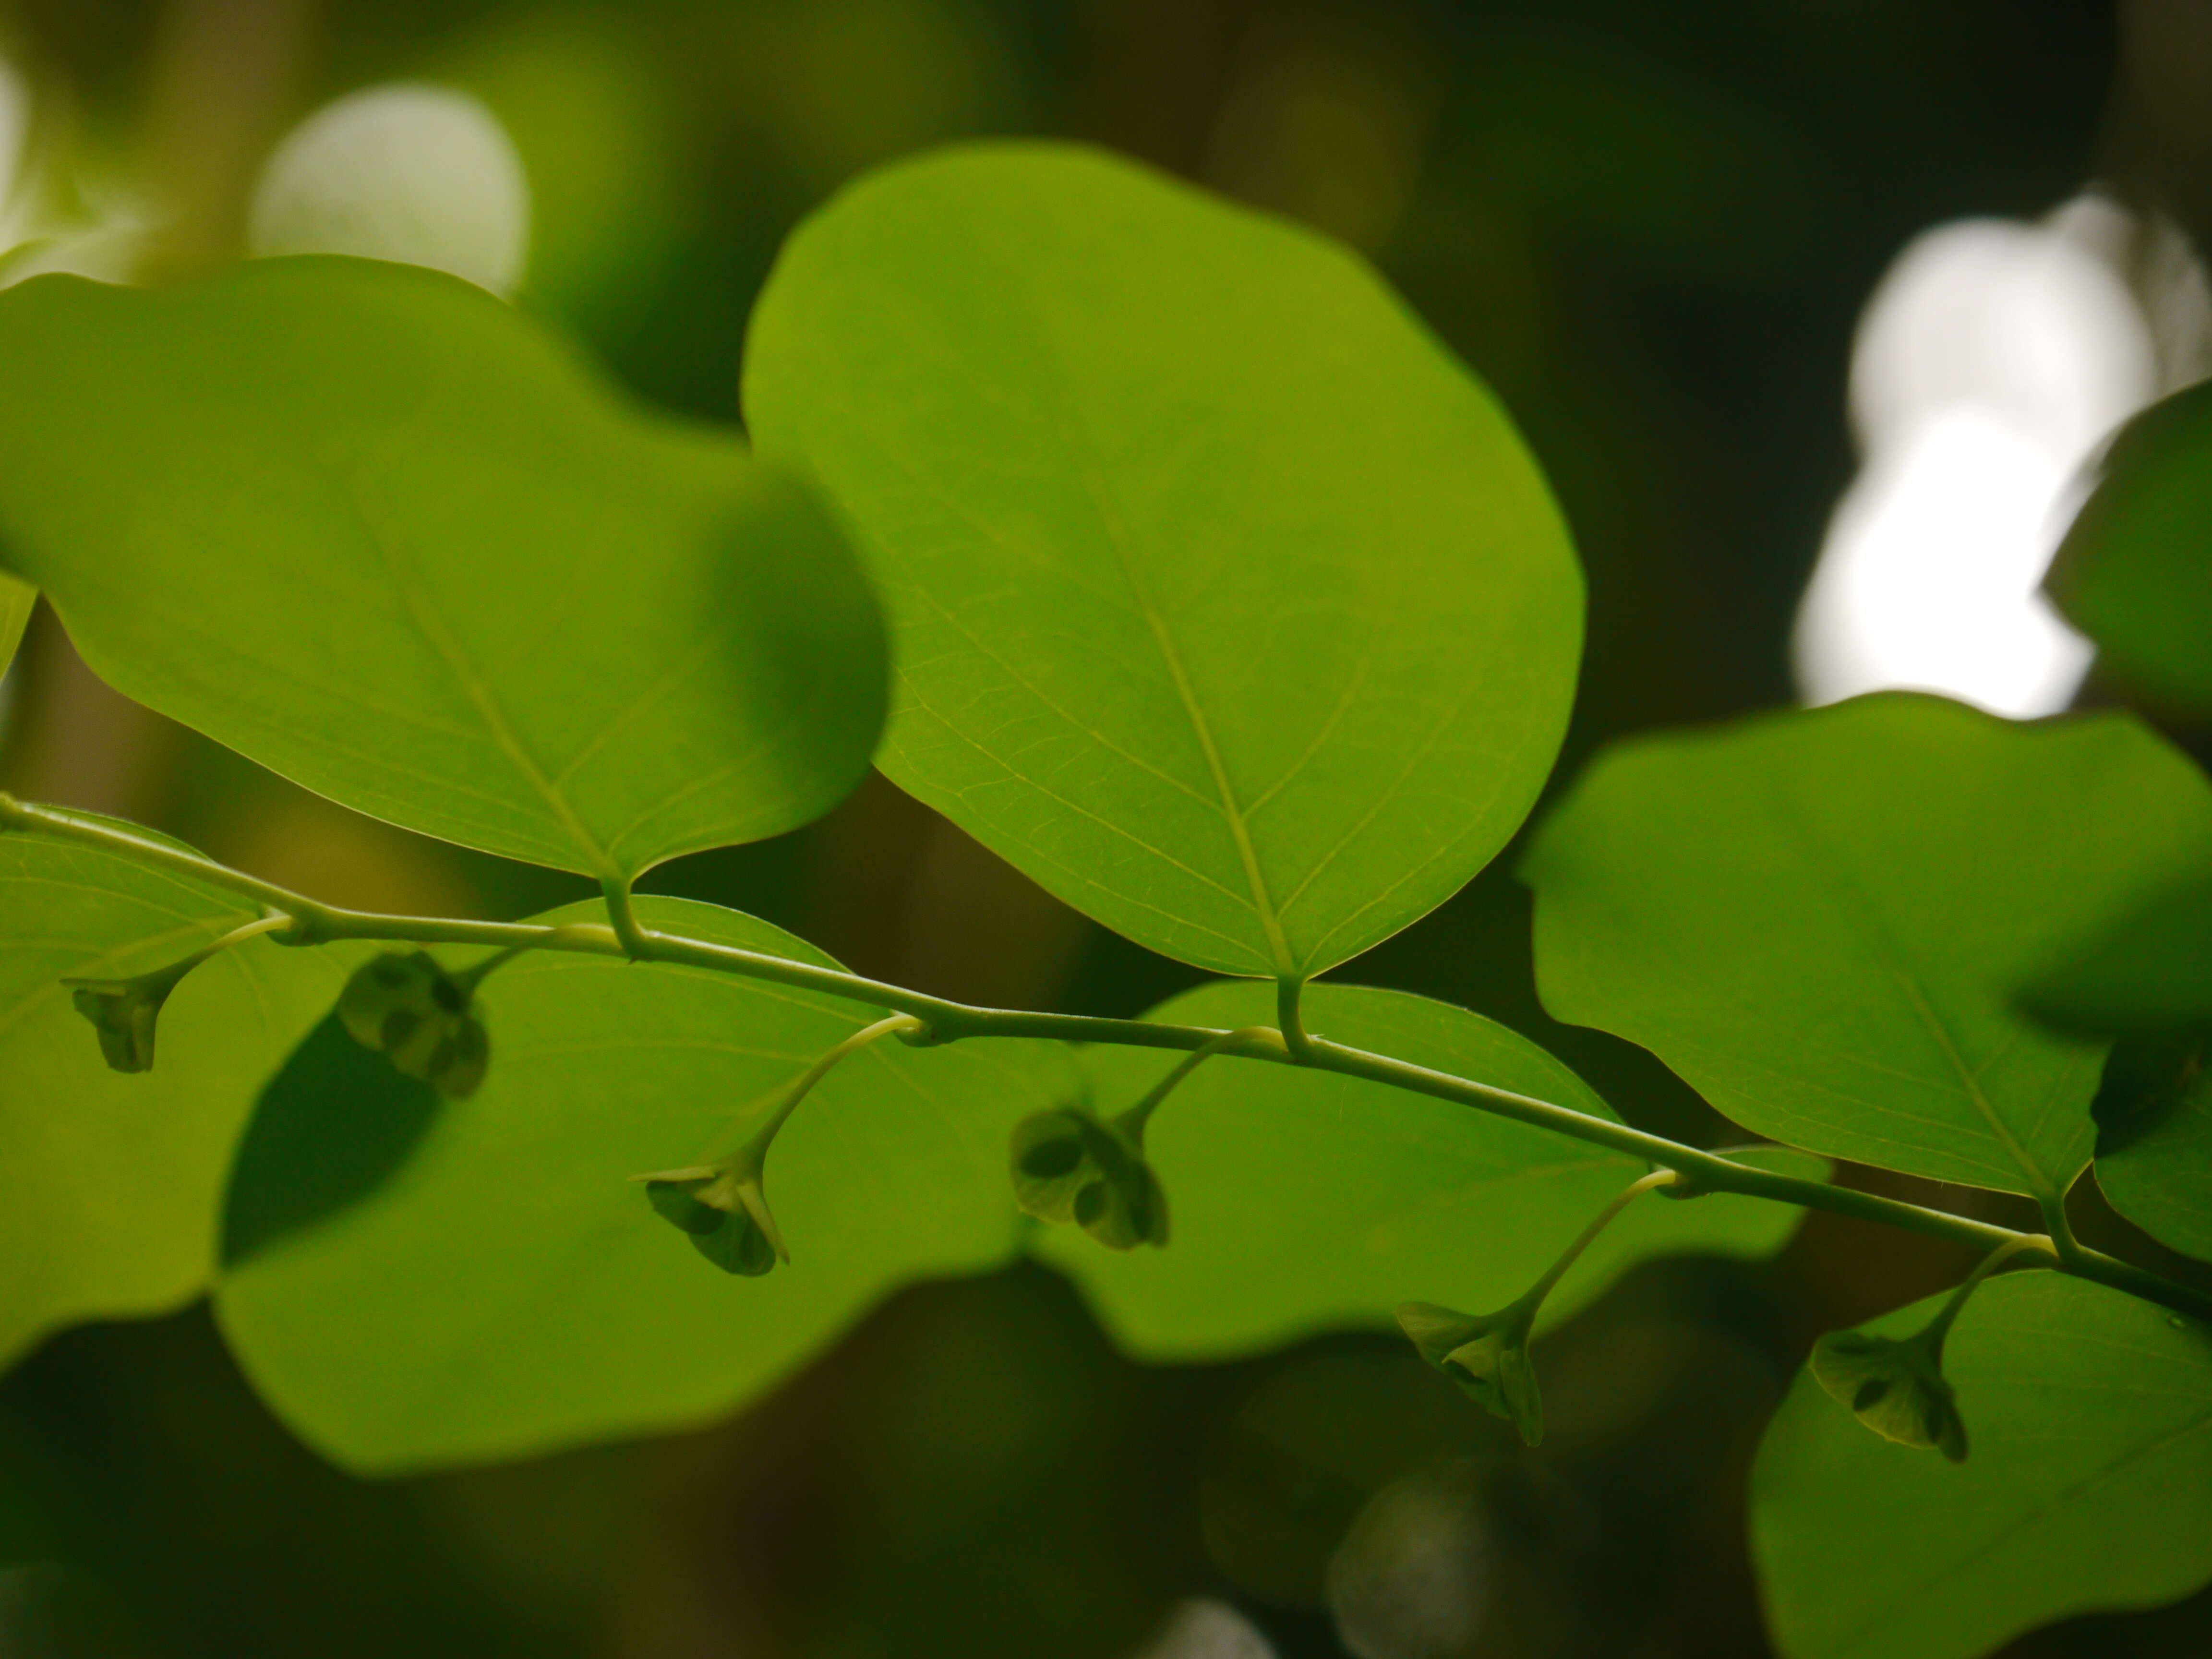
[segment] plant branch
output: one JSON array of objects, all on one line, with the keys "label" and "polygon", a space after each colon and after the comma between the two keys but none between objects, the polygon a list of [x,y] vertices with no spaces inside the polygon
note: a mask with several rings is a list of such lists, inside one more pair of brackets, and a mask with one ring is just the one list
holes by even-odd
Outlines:
[{"label": "plant branch", "polygon": [[[129,827],[0,795],[0,830],[31,831],[83,844],[234,892],[292,918],[276,940],[298,945],[349,939],[553,950],[653,962],[769,981],[911,1016],[926,1024],[927,1042],[942,1043],[974,1037],[1021,1037],[1215,1053],[1328,1071],[1472,1107],[1648,1162],[1677,1175],[1699,1192],[1735,1194],[1855,1217],[1990,1251],[2032,1235],[1871,1194],[1759,1169],[1610,1120],[1316,1036],[1304,1037],[1303,1055],[1294,1054],[1285,1034],[1237,1032],[1151,1022],[976,1007],[835,969],[637,926],[627,941],[608,925],[494,922],[380,915],[327,906]],[[2077,1246],[2063,1270],[2195,1317],[2212,1319],[2212,1297],[2088,1248]]]}]

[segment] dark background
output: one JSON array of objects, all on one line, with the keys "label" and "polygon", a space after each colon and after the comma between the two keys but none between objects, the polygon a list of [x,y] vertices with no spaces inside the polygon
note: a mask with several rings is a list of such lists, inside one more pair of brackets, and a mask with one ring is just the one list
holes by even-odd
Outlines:
[{"label": "dark background", "polygon": [[[744,316],[781,236],[840,181],[873,161],[955,136],[1031,131],[1092,138],[1327,228],[1370,253],[1514,410],[1565,503],[1591,581],[1589,659],[1562,778],[1612,737],[1789,702],[1788,622],[1832,502],[1850,476],[1844,375],[1855,315],[1889,258],[1917,230],[1964,215],[2038,216],[2100,177],[2202,223],[2212,170],[2212,4],[2206,0],[1543,0],[1457,6],[1408,0],[15,0],[0,8],[0,48],[39,86],[40,131],[174,216],[156,264],[179,275],[228,256],[253,166],[286,126],[329,96],[378,80],[419,77],[476,90],[515,135],[537,191],[529,307],[577,335],[647,398],[731,418]],[[64,1334],[0,1383],[0,1564],[45,1564],[0,1579],[0,1655],[206,1656],[1042,1656],[1130,1655],[1179,1595],[1231,1599],[1288,1656],[1343,1654],[1324,1590],[1332,1570],[1364,1659],[1763,1654],[1743,1539],[1742,1484],[1761,1426],[1814,1334],[1948,1284],[1962,1264],[1942,1246],[1819,1216],[1778,1263],[1654,1265],[1549,1341],[1541,1354],[1553,1437],[1532,1455],[1389,1340],[1353,1336],[1244,1365],[1164,1372],[1119,1359],[1066,1285],[1036,1267],[902,1294],[769,1401],[700,1433],[493,1470],[374,1486],[343,1478],[289,1438],[243,1388],[201,1312]],[[975,1000],[1131,1015],[1194,976],[1080,920],[879,780],[820,824],[777,842],[681,861],[646,885],[744,908],[815,939],[860,971]],[[255,872],[341,903],[512,916],[583,895],[580,884],[416,839],[312,798],[106,692],[42,616],[15,675],[4,787],[157,823]],[[1637,1122],[1692,1139],[1718,1133],[1711,1114],[1649,1056],[1540,1015],[1510,854],[1455,900],[1340,975],[1463,1001],[1554,1047]],[[2156,1614],[2081,1620],[2018,1644],[2019,1656],[2212,1653],[2212,1597]],[[2089,1195],[2087,1236],[2148,1255]],[[1996,1218],[2004,1200],[1892,1186]]]}]

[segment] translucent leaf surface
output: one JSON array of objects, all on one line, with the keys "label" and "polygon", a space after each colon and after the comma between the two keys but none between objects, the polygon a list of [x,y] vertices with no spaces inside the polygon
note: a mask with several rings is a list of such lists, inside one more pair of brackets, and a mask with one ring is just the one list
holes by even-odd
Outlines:
[{"label": "translucent leaf surface", "polygon": [[[2212,1577],[2212,1334],[2201,1325],[2104,1287],[2044,1271],[1996,1277],[1978,1290],[1945,1343],[1943,1364],[1972,1441],[1964,1464],[1877,1437],[1802,1371],[1765,1437],[1753,1478],[1753,1542],[1772,1636],[1784,1659],[1978,1659],[2014,1635],[2076,1612],[2151,1607],[2181,1598]],[[1901,1337],[1927,1323],[1938,1297],[1878,1320],[1870,1329]]]},{"label": "translucent leaf surface", "polygon": [[222,1176],[258,1085],[338,994],[343,969],[324,955],[250,940],[194,969],[160,1011],[154,1069],[129,1076],[106,1068],[93,1028],[75,1011],[63,977],[120,978],[175,963],[254,914],[238,896],[75,844],[11,833],[0,837],[0,1364],[55,1328],[86,1318],[158,1311],[183,1303],[202,1288],[213,1265]]},{"label": "translucent leaf surface", "polygon": [[2165,399],[2125,427],[2105,456],[2096,486],[2069,528],[2045,583],[2069,618],[2096,641],[2106,670],[2129,685],[2200,712],[2212,711],[2212,562],[2204,552],[2212,538],[2212,386],[2199,384]]},{"label": "translucent leaf surface", "polygon": [[886,598],[899,665],[883,769],[1070,903],[1147,946],[1230,974],[1300,977],[1353,956],[1430,909],[1484,866],[1519,824],[1553,763],[1571,701],[1581,637],[1581,583],[1565,528],[1534,465],[1497,403],[1357,258],[1316,236],[1088,149],[1017,143],[957,149],[884,170],[848,190],[793,235],[755,313],[748,350],[745,408],[763,453],[807,467],[855,526]]},{"label": "translucent leaf surface", "polygon": [[[696,1423],[738,1405],[817,1352],[879,1297],[910,1279],[986,1268],[1011,1255],[1018,1235],[1005,1176],[1006,1139],[1019,1117],[1069,1096],[1073,1065],[1061,1046],[993,1040],[919,1051],[887,1039],[845,1060],[817,1088],[777,1138],[767,1165],[767,1194],[793,1258],[762,1278],[732,1278],[705,1261],[629,1177],[726,1152],[813,1059],[878,1014],[858,1005],[756,981],[545,952],[521,958],[488,978],[476,997],[492,1042],[489,1073],[477,1094],[440,1109],[381,1186],[310,1206],[290,1194],[236,1191],[257,1248],[224,1274],[216,1302],[222,1328],[260,1392],[304,1438],[350,1468],[383,1472],[526,1455],[563,1445]],[[390,1164],[388,1127],[333,1118],[319,1150],[290,1100],[283,1133],[254,1132],[256,1183],[286,1183],[286,1146],[301,1168]],[[818,963],[829,959],[769,925],[707,905],[657,898],[638,906],[648,926]],[[589,903],[545,918],[590,920]]]},{"label": "translucent leaf surface", "polygon": [[1523,872],[1537,893],[1535,942],[1540,991],[1555,1018],[1606,1030],[1647,1046],[1736,1122],[1792,1145],[1945,1180],[2039,1195],[2060,1193],[2089,1159],[2102,1041],[2051,1032],[2014,1009],[2012,989],[2062,941],[2203,860],[2212,847],[2212,789],[2185,758],[2130,718],[2110,715],[2021,726],[1934,697],[1885,694],[1821,709],[1632,742],[1601,756],[1541,830]]},{"label": "translucent leaf surface", "polygon": [[[1189,1358],[1257,1351],[1334,1327],[1388,1327],[1393,1305],[1414,1299],[1486,1311],[1517,1297],[1606,1204],[1650,1167],[1642,1161],[1462,1106],[1361,1080],[1225,1056],[1204,1062],[1158,1109],[1146,1133],[1146,1150],[1174,1214],[1174,1237],[1164,1249],[1110,1254],[1071,1227],[1041,1232],[1036,1248],[1084,1285],[1104,1321],[1132,1350],[1150,1358]],[[1565,1066],[1516,1033],[1464,1010],[1402,993],[1323,983],[1306,991],[1308,1024],[1334,1040],[1610,1119],[1612,1110]],[[1639,1200],[1604,1232],[1545,1307],[1548,1319],[1571,1313],[1635,1261],[1674,1250],[1753,1254],[1778,1248],[1796,1227],[1798,1212],[1761,1200],[1717,1195],[1688,1201]],[[1273,994],[1263,985],[1226,983],[1200,988],[1154,1011],[1160,1020],[1228,1028],[1273,1021]],[[1160,1079],[1174,1057],[1135,1048],[1099,1048],[1085,1054],[1101,1113],[1126,1109]],[[1784,1153],[1790,1172],[1819,1178],[1820,1160]]]},{"label": "translucent leaf surface", "polygon": [[0,294],[0,339],[13,393],[0,415],[0,520],[12,564],[46,589],[87,661],[120,690],[349,806],[466,845],[601,877],[626,877],[675,854],[780,833],[825,811],[864,770],[881,714],[883,665],[878,625],[859,572],[803,491],[752,464],[734,436],[651,419],[625,404],[516,313],[454,278],[418,269],[333,258],[258,261],[199,286],[141,292],[52,276]]}]

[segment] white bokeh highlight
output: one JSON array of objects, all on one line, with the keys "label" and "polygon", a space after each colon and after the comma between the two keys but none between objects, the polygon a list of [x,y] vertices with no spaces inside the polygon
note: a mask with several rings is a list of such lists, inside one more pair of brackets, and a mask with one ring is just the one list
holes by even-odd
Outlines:
[{"label": "white bokeh highlight", "polygon": [[1869,302],[1853,344],[1850,405],[1863,459],[1862,471],[1838,507],[1799,614],[1795,644],[1798,680],[1808,702],[1823,703],[1891,686],[1936,691],[2017,719],[2051,713],[2069,703],[2092,660],[2089,644],[2067,627],[2038,590],[2066,522],[2080,469],[2109,432],[2160,391],[2156,346],[2140,304],[2101,249],[2125,242],[2131,222],[2122,209],[2091,196],[2033,225],[1993,220],[1963,221],[1925,233],[1901,252]]},{"label": "white bokeh highlight", "polygon": [[467,94],[403,82],[368,88],[330,103],[293,130],[269,158],[252,197],[247,239],[252,254],[338,253],[426,266],[449,272],[500,295],[511,295],[523,275],[529,237],[530,191],[523,163],[504,129],[486,106]]}]

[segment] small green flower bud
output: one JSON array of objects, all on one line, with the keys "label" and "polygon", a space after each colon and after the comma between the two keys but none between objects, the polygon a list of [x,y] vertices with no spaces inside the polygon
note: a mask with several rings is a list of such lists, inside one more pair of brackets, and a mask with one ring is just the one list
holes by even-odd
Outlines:
[{"label": "small green flower bud", "polygon": [[1935,1327],[1902,1341],[1854,1331],[1832,1332],[1817,1341],[1809,1362],[1814,1376],[1830,1395],[1851,1410],[1859,1420],[1883,1437],[1911,1447],[1940,1449],[1949,1461],[1961,1463],[1968,1454],[1967,1435],[1951,1389],[1940,1368],[1940,1334]]},{"label": "small green flower bud", "polygon": [[1027,1213],[1052,1223],[1074,1222],[1107,1248],[1126,1252],[1141,1244],[1164,1245],[1168,1238],[1168,1212],[1164,1191],[1135,1140],[1116,1126],[1104,1123],[1073,1107],[1035,1114],[1018,1126],[1012,1140],[1012,1176],[1018,1205]]},{"label": "small green flower bud", "polygon": [[757,1180],[734,1170],[706,1166],[664,1171],[638,1177],[653,1209],[684,1233],[702,1255],[727,1273],[752,1277],[765,1275],[781,1261],[789,1260]]},{"label": "small green flower bud", "polygon": [[1017,1205],[1026,1213],[1049,1223],[1062,1224],[1073,1222],[1077,1193],[1097,1177],[1091,1147],[1103,1128],[1085,1114],[1068,1109],[1039,1112],[1022,1121],[1012,1134],[1011,1170]]},{"label": "small green flower bud", "polygon": [[1490,1414],[1513,1424],[1527,1446],[1540,1445],[1543,1433],[1543,1416],[1538,1382],[1527,1347],[1534,1321],[1534,1310],[1516,1305],[1490,1316],[1469,1316],[1435,1304],[1409,1302],[1395,1310],[1395,1320],[1427,1362],[1444,1372]]},{"label": "small green flower bud", "polygon": [[182,975],[173,969],[164,969],[125,981],[71,981],[74,1009],[94,1025],[106,1063],[118,1073],[137,1073],[149,1071],[153,1066],[156,1024],[160,1010]]},{"label": "small green flower bud", "polygon": [[489,1034],[471,1008],[468,991],[423,951],[410,953],[383,952],[356,971],[341,996],[336,1012],[349,1033],[364,1046],[385,1053],[401,1073],[428,1081],[448,1099],[465,1099],[481,1085],[489,1063]]}]

